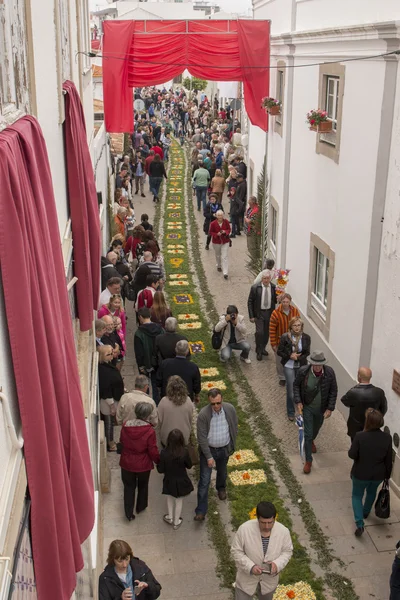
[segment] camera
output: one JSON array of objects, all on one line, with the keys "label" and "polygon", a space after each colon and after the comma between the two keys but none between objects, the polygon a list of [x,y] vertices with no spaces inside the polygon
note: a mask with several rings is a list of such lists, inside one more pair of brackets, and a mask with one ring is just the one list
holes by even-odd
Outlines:
[{"label": "camera", "polygon": [[233,320],[235,320],[236,316],[236,315],[235,313],[231,313],[230,315],[230,319]]}]

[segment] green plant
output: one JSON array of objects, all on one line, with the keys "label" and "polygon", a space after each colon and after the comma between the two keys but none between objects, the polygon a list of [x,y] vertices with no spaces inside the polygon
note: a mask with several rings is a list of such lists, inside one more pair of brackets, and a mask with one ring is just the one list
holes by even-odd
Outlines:
[{"label": "green plant", "polygon": [[207,80],[200,79],[195,77],[185,77],[183,80],[183,86],[188,90],[195,90],[202,91],[206,89],[208,83]]},{"label": "green plant", "polygon": [[262,107],[265,108],[271,108],[276,106],[280,107],[282,103],[280,103],[282,102],[271,97],[264,97],[262,100]]},{"label": "green plant", "polygon": [[325,122],[328,121],[328,114],[327,112],[320,109],[314,109],[307,113],[307,123],[312,126],[320,124],[321,122]]}]

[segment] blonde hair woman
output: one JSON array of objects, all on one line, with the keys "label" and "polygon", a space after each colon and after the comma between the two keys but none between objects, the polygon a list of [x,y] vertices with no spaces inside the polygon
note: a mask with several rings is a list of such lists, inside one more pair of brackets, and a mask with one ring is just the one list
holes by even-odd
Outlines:
[{"label": "blonde hair woman", "polygon": [[211,181],[211,192],[217,195],[218,202],[221,203],[223,194],[225,187],[225,180],[223,176],[222,177],[222,173],[221,169],[216,169],[215,174]]},{"label": "blonde hair woman", "polygon": [[161,400],[158,406],[158,413],[160,432],[160,440],[164,447],[166,446],[169,433],[174,429],[178,429],[182,432],[186,445],[188,444],[192,425],[193,409],[193,403],[188,394],[188,390],[186,384],[182,378],[177,375],[173,375],[168,380],[166,391],[166,395]]},{"label": "blonde hair woman", "polygon": [[293,390],[293,385],[299,368],[307,364],[307,357],[310,353],[311,337],[303,332],[304,323],[299,317],[293,317],[289,322],[289,331],[281,336],[278,348],[277,353],[281,358],[281,362],[283,367],[286,382],[287,404],[287,414],[290,421],[294,421],[295,414],[295,410]]}]

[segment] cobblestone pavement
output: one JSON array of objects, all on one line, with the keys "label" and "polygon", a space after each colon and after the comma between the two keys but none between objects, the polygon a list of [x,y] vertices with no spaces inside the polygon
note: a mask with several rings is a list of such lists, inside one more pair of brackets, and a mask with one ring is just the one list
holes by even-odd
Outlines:
[{"label": "cobblestone pavement", "polygon": [[[226,282],[217,270],[213,250],[205,251],[205,237],[202,232],[203,220],[202,212],[198,212],[195,205],[196,218],[201,238],[201,256],[209,286],[220,314],[224,313],[228,304],[235,304],[246,319],[249,333],[248,339],[253,349],[250,354],[252,365],[246,365],[240,362],[240,368],[261,401],[274,429],[290,459],[295,474],[302,485],[323,530],[329,538],[335,553],[347,566],[343,573],[352,580],[360,599],[373,598],[377,600],[387,600],[389,596],[389,580],[395,545],[400,538],[400,501],[391,493],[392,509],[391,518],[384,522],[371,515],[366,523],[366,530],[362,538],[354,538],[355,527],[352,508],[350,471],[352,462],[347,455],[349,444],[345,419],[340,410],[335,410],[332,415],[324,424],[316,441],[318,451],[314,458],[312,473],[308,476],[302,473],[302,463],[298,454],[296,425],[288,421],[286,413],[285,389],[278,385],[273,352],[269,347],[270,355],[257,362],[254,350],[254,325],[248,321],[247,302],[249,290],[254,278],[245,266],[248,260],[246,238],[243,234],[233,240],[229,253],[229,278]],[[229,201],[225,196],[223,204],[226,209],[229,205]],[[346,390],[338,390],[340,398]],[[290,293],[290,280],[287,288]]]}]

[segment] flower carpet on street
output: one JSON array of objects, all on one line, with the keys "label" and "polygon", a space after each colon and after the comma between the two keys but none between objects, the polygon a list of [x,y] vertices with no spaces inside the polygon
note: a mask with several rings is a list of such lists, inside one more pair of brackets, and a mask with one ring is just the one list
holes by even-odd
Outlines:
[{"label": "flower carpet on street", "polygon": [[[167,282],[167,285],[174,287],[182,286],[180,287],[189,286],[189,282],[186,280],[174,280],[176,281],[171,281]],[[180,252],[182,252],[181,250]]]},{"label": "flower carpet on street", "polygon": [[170,233],[166,236],[168,240],[173,239],[179,239],[181,238],[181,234],[177,233]]},{"label": "flower carpet on street", "polygon": [[279,585],[274,594],[273,600],[316,600],[316,596],[309,584],[301,581],[291,585]]},{"label": "flower carpet on street", "polygon": [[[305,582],[313,592],[306,600],[325,600],[322,580],[317,578],[311,570],[308,553],[293,530],[291,516],[275,480],[275,473],[266,459],[249,422],[249,417],[254,417],[251,405],[251,391],[244,372],[238,366],[238,362],[221,363],[218,351],[213,350],[211,343],[212,325],[218,322],[219,315],[207,282],[201,257],[200,246],[203,242],[203,235],[196,221],[196,209],[191,186],[190,164],[181,147],[175,141],[170,155],[169,168],[174,171],[174,181],[166,181],[166,194],[164,207],[161,202],[155,209],[161,213],[163,237],[156,234],[165,250],[182,250],[183,254],[165,261],[167,285],[166,291],[173,315],[178,321],[180,330],[188,338],[192,360],[200,369],[202,380],[199,410],[208,403],[207,393],[211,385],[223,389],[223,400],[230,403],[236,408],[239,424],[236,450],[229,459],[228,468],[227,492],[232,525],[235,530],[246,520],[261,500],[273,502],[280,516],[279,521],[290,529],[293,541],[294,551],[292,558],[280,575],[280,583],[295,593],[301,592],[298,582]],[[207,516],[207,525],[218,556],[217,571],[220,575],[222,585],[230,590],[235,580],[235,566],[230,553],[230,540],[220,514],[219,503],[216,499],[215,491],[210,488],[209,509]],[[178,239],[183,248],[166,248],[171,239]],[[181,293],[177,293],[177,287],[170,284],[185,280],[185,286]],[[179,226],[179,238],[171,238],[171,228]],[[280,441],[274,438],[270,451],[275,450]],[[342,600],[353,600],[353,596],[333,596]],[[177,207],[181,213],[178,218],[174,212]],[[306,596],[299,596],[297,600],[305,600]],[[268,441],[263,438],[262,443],[268,446]],[[234,301],[234,294],[232,300],[227,297],[227,303]],[[238,399],[247,407],[245,411]],[[304,498],[302,507],[308,503]]]}]

